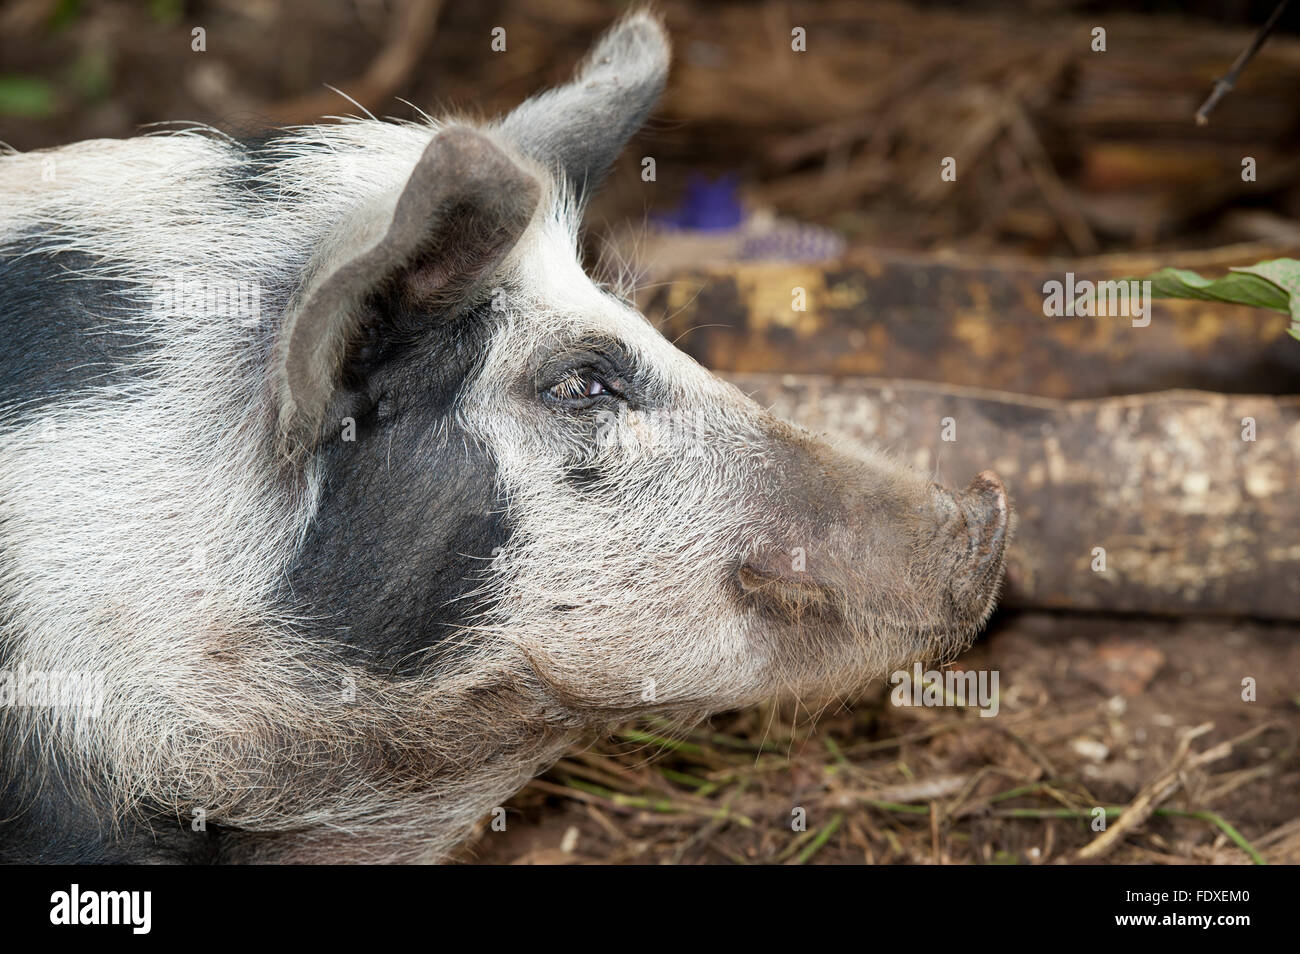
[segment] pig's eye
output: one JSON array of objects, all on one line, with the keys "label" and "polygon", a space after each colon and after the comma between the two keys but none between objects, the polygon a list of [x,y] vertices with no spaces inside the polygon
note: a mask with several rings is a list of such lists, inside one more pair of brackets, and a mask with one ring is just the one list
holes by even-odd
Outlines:
[{"label": "pig's eye", "polygon": [[558,382],[550,387],[546,392],[548,399],[570,405],[585,406],[603,398],[621,396],[617,386],[607,383],[605,379],[591,371],[575,371],[567,374]]}]

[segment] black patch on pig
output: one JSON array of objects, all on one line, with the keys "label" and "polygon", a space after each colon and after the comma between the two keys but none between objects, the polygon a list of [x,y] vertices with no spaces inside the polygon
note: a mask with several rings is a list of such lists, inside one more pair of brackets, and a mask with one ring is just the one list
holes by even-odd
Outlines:
[{"label": "black patch on pig", "polygon": [[121,383],[129,377],[126,364],[140,349],[140,340],[121,322],[139,311],[128,297],[129,284],[99,277],[87,277],[99,263],[89,255],[76,251],[37,250],[49,244],[52,236],[30,234],[0,245],[0,405],[20,404],[27,408],[37,408],[86,388]]},{"label": "black patch on pig", "polygon": [[41,744],[38,737],[19,733],[11,724],[0,729],[0,752],[6,753],[0,781],[0,864],[198,864],[217,862],[221,834],[216,826],[208,825],[206,831],[192,832],[187,819],[180,819],[153,806],[142,805],[134,816],[119,817],[103,797],[70,784],[68,768],[57,747]]},{"label": "black patch on pig", "polygon": [[[382,321],[387,333],[363,346],[350,372],[352,391],[345,391],[326,425],[327,438],[318,452],[322,483],[318,512],[291,572],[285,597],[291,610],[312,619],[309,628],[316,637],[339,644],[347,655],[378,673],[408,676],[435,664],[430,652],[455,651],[445,642],[484,607],[475,591],[481,587],[496,547],[505,547],[510,534],[496,480],[497,465],[490,453],[454,423],[454,404],[464,385],[477,371],[490,331],[485,308],[456,320],[404,310],[400,304],[383,303],[377,307],[397,309]],[[344,441],[338,416],[356,416],[356,441]]]}]

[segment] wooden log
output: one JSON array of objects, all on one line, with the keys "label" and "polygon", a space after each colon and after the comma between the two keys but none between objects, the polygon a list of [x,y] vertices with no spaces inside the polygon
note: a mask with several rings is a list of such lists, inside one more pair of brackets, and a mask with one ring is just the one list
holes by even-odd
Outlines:
[{"label": "wooden log", "polygon": [[[1259,242],[1204,253],[1156,256],[1106,256],[1072,262],[939,256],[879,251],[857,252],[833,264],[719,263],[654,275],[641,304],[682,349],[716,371],[846,374],[900,377],[1059,398],[1097,397],[1178,388],[1244,393],[1288,393],[1300,379],[1300,344],[1287,335],[1288,318],[1271,312],[1207,302],[1156,301],[1147,327],[1135,327],[1127,318],[1046,317],[1043,284],[1072,272],[1079,281],[1142,276],[1168,264],[1220,273],[1230,264],[1248,264],[1289,251]],[[806,311],[793,309],[797,288],[806,296]]]},{"label": "wooden log", "polygon": [[[791,375],[733,374],[725,376],[774,412],[813,430],[885,448],[949,485],[963,486],[978,471],[992,466],[1005,480],[1018,511],[1018,530],[1010,553],[1005,606],[1168,614],[1222,614],[1300,620],[1300,510],[1296,474],[1300,472],[1300,398],[1176,391],[1089,400],[1054,400],[911,381]],[[955,425],[955,441],[940,440],[946,418]],[[1105,549],[1105,571],[1094,570],[1098,547]],[[1242,439],[1253,419],[1253,440]]]}]

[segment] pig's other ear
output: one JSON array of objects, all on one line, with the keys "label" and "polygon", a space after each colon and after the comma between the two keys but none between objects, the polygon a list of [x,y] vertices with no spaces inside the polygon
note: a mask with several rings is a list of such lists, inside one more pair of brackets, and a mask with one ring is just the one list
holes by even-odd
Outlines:
[{"label": "pig's other ear", "polygon": [[355,223],[360,239],[348,228],[342,238],[329,245],[289,310],[277,344],[274,368],[279,450],[293,460],[316,448],[330,403],[374,317],[367,304],[379,291],[390,291],[431,310],[450,307],[474,295],[512,249],[531,220],[540,198],[541,184],[481,132],[464,126],[449,126],[434,134],[393,206],[383,208],[379,222]]},{"label": "pig's other ear", "polygon": [[664,28],[654,16],[643,10],[627,16],[600,39],[569,84],[546,91],[524,102],[501,121],[500,131],[525,154],[564,175],[581,208],[630,138],[639,130],[664,89],[670,61],[670,44]]}]

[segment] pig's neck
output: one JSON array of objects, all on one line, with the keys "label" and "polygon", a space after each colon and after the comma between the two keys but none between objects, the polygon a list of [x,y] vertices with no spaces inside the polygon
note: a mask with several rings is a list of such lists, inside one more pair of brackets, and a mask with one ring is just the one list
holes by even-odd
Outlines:
[{"label": "pig's neck", "polygon": [[[448,859],[482,821],[489,818],[534,776],[544,771],[574,745],[591,735],[589,728],[575,724],[572,715],[551,704],[535,687],[508,686],[470,686],[439,697],[421,721],[412,715],[406,724],[393,724],[382,728],[403,738],[399,747],[390,749],[356,778],[333,780],[337,794],[330,804],[303,805],[301,821],[316,820],[287,831],[243,831],[227,828],[220,833],[219,860],[224,862],[347,863],[432,863]],[[418,753],[410,749],[411,738],[426,740]],[[367,747],[370,753],[387,747],[378,739]],[[499,830],[493,826],[483,837],[491,838]],[[268,818],[267,827],[277,826],[275,818]]]},{"label": "pig's neck", "polygon": [[[212,761],[191,772],[159,751],[173,768],[153,776],[144,798],[124,806],[118,793],[75,784],[30,786],[17,779],[0,779],[0,817],[25,817],[32,824],[11,827],[0,841],[0,860],[15,862],[363,862],[417,863],[443,861],[487,818],[533,777],[591,732],[552,700],[515,660],[477,661],[476,674],[435,680],[425,685],[394,684],[357,674],[357,699],[347,706],[321,700],[276,727],[249,719],[238,731],[222,727],[242,743],[215,772]],[[31,736],[0,720],[0,745],[13,741],[16,762],[20,741]]]}]

